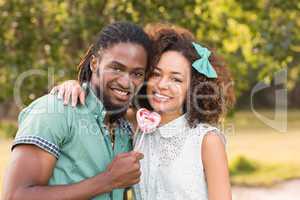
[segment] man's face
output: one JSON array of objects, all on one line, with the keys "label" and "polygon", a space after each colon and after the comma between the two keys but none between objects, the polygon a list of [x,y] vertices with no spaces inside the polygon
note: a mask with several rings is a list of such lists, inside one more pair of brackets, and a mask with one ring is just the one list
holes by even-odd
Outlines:
[{"label": "man's face", "polygon": [[105,50],[101,54],[101,58],[93,58],[91,64],[92,70],[93,72],[91,81],[92,85],[96,91],[99,98],[102,100],[105,107],[108,111],[124,111],[129,104],[132,98],[136,93],[144,81],[147,62],[147,54],[144,48],[140,45],[135,44],[131,43],[119,43]]}]

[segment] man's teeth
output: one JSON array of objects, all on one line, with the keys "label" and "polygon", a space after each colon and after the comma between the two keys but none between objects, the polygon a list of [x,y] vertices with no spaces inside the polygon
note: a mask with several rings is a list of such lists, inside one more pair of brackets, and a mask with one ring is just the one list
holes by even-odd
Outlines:
[{"label": "man's teeth", "polygon": [[116,93],[122,96],[126,96],[130,93],[129,92],[125,92],[117,89],[113,89]]},{"label": "man's teeth", "polygon": [[170,99],[171,98],[157,93],[154,93],[154,96],[162,101],[166,101]]}]

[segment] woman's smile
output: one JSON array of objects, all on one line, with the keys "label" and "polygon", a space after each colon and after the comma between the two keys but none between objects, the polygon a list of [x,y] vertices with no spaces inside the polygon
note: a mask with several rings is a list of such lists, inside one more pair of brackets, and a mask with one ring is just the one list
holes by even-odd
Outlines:
[{"label": "woman's smile", "polygon": [[159,102],[166,102],[170,100],[171,98],[172,100],[172,97],[162,94],[158,92],[153,92],[153,100]]}]

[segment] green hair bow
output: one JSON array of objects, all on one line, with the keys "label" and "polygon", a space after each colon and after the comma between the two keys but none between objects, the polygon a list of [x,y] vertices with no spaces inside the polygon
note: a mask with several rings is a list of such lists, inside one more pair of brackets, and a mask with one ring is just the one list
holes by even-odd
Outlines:
[{"label": "green hair bow", "polygon": [[202,46],[198,44],[193,42],[193,46],[196,50],[199,56],[201,56],[201,58],[192,63],[193,68],[197,70],[200,73],[204,75],[209,78],[217,78],[217,74],[213,67],[209,61],[208,59],[211,53],[207,48],[203,47]]}]

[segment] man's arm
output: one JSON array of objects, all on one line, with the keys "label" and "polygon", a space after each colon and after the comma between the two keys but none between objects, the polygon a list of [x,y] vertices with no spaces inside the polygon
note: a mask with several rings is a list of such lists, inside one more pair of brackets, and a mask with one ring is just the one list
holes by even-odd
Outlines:
[{"label": "man's arm", "polygon": [[52,200],[66,200],[89,199],[95,196],[112,191],[115,188],[124,188],[139,182],[140,170],[139,161],[142,157],[142,155],[135,152],[125,153],[118,155],[108,167],[107,171],[85,180],[78,183],[67,185],[48,186],[48,182],[52,174],[56,162],[56,158],[47,152],[33,145],[20,145],[15,147],[12,153],[12,161],[7,172],[4,185],[3,200],[39,200],[43,199]]}]

